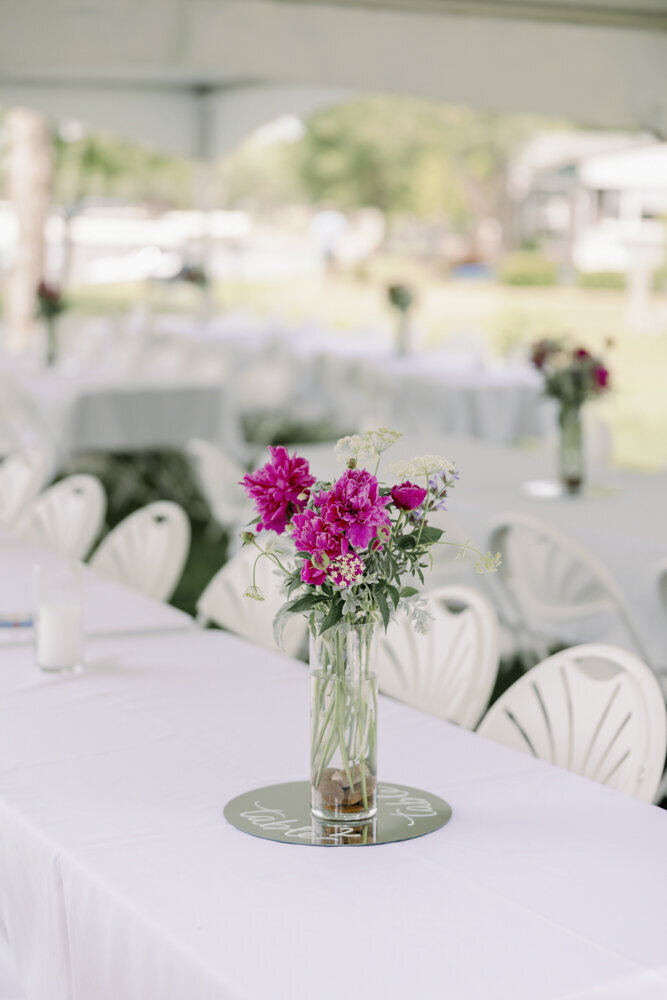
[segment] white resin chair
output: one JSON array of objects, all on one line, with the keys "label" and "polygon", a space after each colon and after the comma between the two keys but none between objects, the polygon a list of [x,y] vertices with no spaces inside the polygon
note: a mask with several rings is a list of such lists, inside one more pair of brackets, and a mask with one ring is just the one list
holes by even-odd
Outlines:
[{"label": "white resin chair", "polygon": [[239,530],[253,517],[251,504],[247,499],[240,483],[244,474],[243,468],[215,445],[202,439],[193,439],[188,442],[186,449],[197,482],[207,502],[214,520],[221,526],[229,530],[233,542],[237,542]]},{"label": "white resin chair", "polygon": [[0,1000],[25,1000],[25,995],[18,980],[15,969],[13,960],[6,940],[0,934]]},{"label": "white resin chair", "polygon": [[100,544],[89,561],[90,566],[97,571],[158,600],[169,600],[179,581],[190,549],[190,523],[185,511],[177,504],[170,501],[156,501],[134,512],[117,525]]},{"label": "white resin chair", "polygon": [[605,566],[581,544],[536,518],[517,513],[509,513],[496,518],[490,529],[487,546],[491,551],[502,553],[500,567],[494,579],[500,591],[508,624],[543,656],[548,652],[549,645],[556,642],[572,643],[572,630],[582,627],[596,616],[615,619],[621,622],[634,648],[645,661],[651,662],[630,618],[621,590]]},{"label": "white resin chair", "polygon": [[557,653],[536,666],[516,682],[495,702],[478,727],[479,734],[649,802],[654,800],[664,765],[667,742],[667,723],[664,699],[653,671],[640,659],[626,650],[604,644],[583,644]]},{"label": "white resin chair", "polygon": [[36,449],[23,449],[9,453],[0,466],[0,523],[9,527],[18,519],[25,508],[37,495],[44,485],[48,469],[48,463],[45,453]]},{"label": "white resin chair", "polygon": [[[283,574],[268,557],[259,558],[254,579],[265,599],[261,602],[243,595],[252,583],[254,562],[260,552],[252,545],[243,548],[219,570],[202,593],[197,603],[197,619],[200,624],[213,623],[272,650],[278,650],[273,631],[273,621],[276,614],[287,599],[281,588]],[[294,614],[287,622],[283,632],[281,652],[296,658],[306,648],[308,627],[306,618]]]},{"label": "white resin chair", "polygon": [[476,725],[488,703],[497,676],[499,657],[499,638],[496,614],[489,601],[480,593],[469,587],[450,585],[423,592],[429,601],[429,610],[434,620],[425,634],[416,633],[412,622],[400,612],[391,620],[386,634],[382,633],[379,641],[377,666],[378,682],[381,691],[405,703],[470,729]]},{"label": "white resin chair", "polygon": [[15,524],[14,530],[19,537],[53,549],[64,555],[80,559],[85,558],[99,534],[103,525],[106,508],[106,498],[102,484],[96,477],[84,473],[67,477],[36,496]]}]

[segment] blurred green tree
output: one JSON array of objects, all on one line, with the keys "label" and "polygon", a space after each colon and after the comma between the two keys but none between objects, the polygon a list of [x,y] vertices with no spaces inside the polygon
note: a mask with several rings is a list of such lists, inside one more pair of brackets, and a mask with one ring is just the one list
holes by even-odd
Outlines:
[{"label": "blurred green tree", "polygon": [[485,215],[501,215],[507,167],[511,153],[531,132],[554,123],[534,116],[505,115],[408,98],[378,96],[361,99],[318,112],[307,123],[306,133],[296,149],[296,164],[305,192],[313,202],[332,202],[344,209],[373,205],[389,215],[406,211],[422,218],[444,217],[456,228],[464,228]]}]

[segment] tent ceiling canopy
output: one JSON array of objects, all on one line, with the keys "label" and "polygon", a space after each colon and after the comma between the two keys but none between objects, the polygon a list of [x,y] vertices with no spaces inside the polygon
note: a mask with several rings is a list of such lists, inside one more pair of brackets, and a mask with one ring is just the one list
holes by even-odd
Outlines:
[{"label": "tent ceiling canopy", "polygon": [[649,30],[667,30],[667,3],[663,0],[643,0],[636,5],[623,0],[590,0],[583,4],[576,0],[474,0],[275,0],[282,3],[319,5],[345,7],[363,7],[375,10],[392,10],[467,16],[511,18],[517,20],[532,20],[622,27],[641,28]]},{"label": "tent ceiling canopy", "polygon": [[573,118],[585,124],[649,129],[667,136],[667,0],[514,0],[6,0],[0,0],[0,103],[33,106],[56,118],[77,118],[185,155],[215,155],[228,150],[252,129],[283,112],[303,114],[349,95],[372,91],[414,95],[506,111],[522,111]]}]

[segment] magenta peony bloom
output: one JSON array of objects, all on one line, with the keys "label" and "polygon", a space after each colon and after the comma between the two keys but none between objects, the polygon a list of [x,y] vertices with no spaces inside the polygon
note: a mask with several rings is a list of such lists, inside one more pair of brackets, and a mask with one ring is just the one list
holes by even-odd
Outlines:
[{"label": "magenta peony bloom", "polygon": [[342,537],[333,533],[325,523],[321,514],[311,509],[295,515],[293,522],[293,530],[291,536],[295,543],[298,551],[304,551],[310,553],[312,562],[304,559],[301,576],[305,583],[319,584],[325,581],[326,575],[324,567],[328,560],[338,557],[343,551],[343,544],[347,548],[347,543]]},{"label": "magenta peony bloom", "polygon": [[427,493],[426,489],[420,487],[407,481],[403,483],[395,486],[391,490],[391,497],[395,504],[399,509],[408,511],[413,510],[421,505],[426,497]]},{"label": "magenta peony bloom", "polygon": [[531,353],[531,363],[538,369],[542,369],[545,364],[553,352],[554,348],[553,342],[547,339],[543,339],[534,344]]},{"label": "magenta peony bloom", "polygon": [[284,447],[270,447],[271,460],[253,474],[247,474],[241,483],[252,500],[260,517],[258,529],[274,530],[279,534],[283,533],[288,522],[303,509],[311,487],[316,479],[310,474],[307,460],[294,455],[290,457]]},{"label": "magenta peony bloom", "polygon": [[608,387],[609,379],[609,371],[603,366],[598,366],[594,371],[594,377],[597,388],[601,389],[605,389]]},{"label": "magenta peony bloom", "polygon": [[[391,498],[378,496],[378,480],[364,469],[347,469],[328,493],[322,494],[315,500],[321,507],[322,518],[332,533],[345,539],[356,549],[365,549],[376,535],[380,526],[391,523],[385,507]],[[343,554],[347,551],[346,547],[342,547]]]}]

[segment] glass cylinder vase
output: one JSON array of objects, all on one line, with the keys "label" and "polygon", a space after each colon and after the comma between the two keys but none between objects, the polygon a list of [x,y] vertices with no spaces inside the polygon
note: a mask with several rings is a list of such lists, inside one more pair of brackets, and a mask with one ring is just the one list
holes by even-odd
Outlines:
[{"label": "glass cylinder vase", "polygon": [[46,319],[46,365],[50,367],[56,364],[58,357],[57,323],[55,317],[50,317]]},{"label": "glass cylinder vase", "polygon": [[581,408],[577,406],[561,406],[559,417],[560,438],[559,447],[559,467],[561,483],[568,494],[580,494],[584,482],[585,474],[583,431],[581,415]]},{"label": "glass cylinder vase", "polygon": [[341,623],[317,637],[311,637],[310,656],[311,678],[311,812],[319,819],[331,821],[366,821],[376,814],[377,757],[377,681],[374,668],[375,644],[375,624],[351,625]]}]

